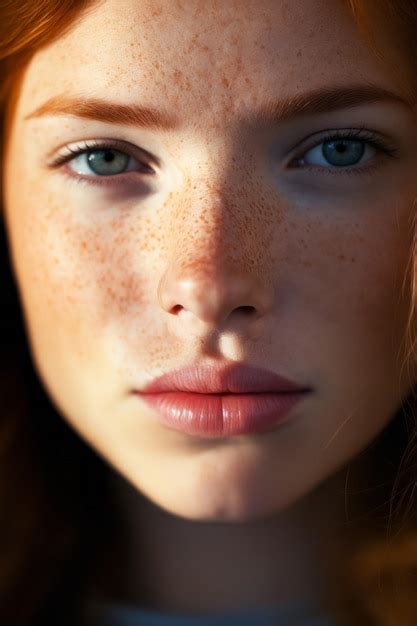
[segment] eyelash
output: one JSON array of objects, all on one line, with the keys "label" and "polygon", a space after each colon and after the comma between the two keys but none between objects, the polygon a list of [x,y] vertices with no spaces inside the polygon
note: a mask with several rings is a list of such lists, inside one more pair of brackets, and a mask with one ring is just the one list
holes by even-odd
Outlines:
[{"label": "eyelash", "polygon": [[[347,131],[330,131],[316,143],[306,148],[301,156],[296,158],[292,162],[301,160],[305,153],[322,144],[332,140],[350,139],[363,141],[389,157],[398,158],[398,148],[388,144],[372,133],[361,128]],[[116,150],[136,159],[144,168],[143,174],[152,174],[153,170],[134,155],[134,150],[126,150],[126,145],[116,140],[110,140],[101,142],[95,140],[76,145],[75,149],[67,146],[65,154],[60,154],[49,166],[55,169],[82,154],[97,150]],[[297,167],[294,169],[302,169],[306,171],[324,172],[330,175],[360,175],[371,174],[380,167],[378,163],[370,166],[360,167],[353,166],[339,167],[335,166],[327,168],[318,165]],[[98,185],[115,185],[111,180],[132,172],[136,174],[136,170],[114,175],[88,177],[84,175],[70,174],[77,182]]]},{"label": "eyelash", "polygon": [[[117,140],[105,140],[101,141],[92,140],[78,144],[73,148],[66,146],[66,153],[60,155],[50,163],[50,168],[57,168],[66,163],[73,160],[78,156],[82,154],[97,150],[116,150],[123,153],[136,160],[143,168],[141,175],[145,174],[152,175],[153,171],[151,167],[141,160],[134,149],[127,149],[126,144]],[[120,174],[105,176],[98,175],[90,177],[83,175],[79,175],[74,172],[68,175],[75,179],[77,183],[84,184],[90,184],[100,186],[114,186],[112,179],[131,174],[136,174],[139,172],[131,170]]]},{"label": "eyelash", "polygon": [[[389,144],[376,135],[365,129],[362,128],[345,131],[328,131],[327,134],[318,141],[304,149],[303,154],[291,162],[301,160],[305,153],[322,144],[334,140],[341,140],[345,139],[360,140],[373,147],[379,152],[384,153],[387,157],[398,158],[399,149],[394,146]],[[336,166],[326,168],[322,166],[304,166],[300,169],[307,171],[323,172],[328,175],[345,176],[369,175],[379,169],[380,165],[378,162],[371,165],[338,167]],[[373,161],[374,157],[368,160]]]}]

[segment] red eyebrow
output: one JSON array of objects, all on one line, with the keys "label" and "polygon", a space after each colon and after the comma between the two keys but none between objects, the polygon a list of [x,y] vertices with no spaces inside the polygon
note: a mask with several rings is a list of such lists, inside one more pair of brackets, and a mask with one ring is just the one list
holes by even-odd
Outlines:
[{"label": "red eyebrow", "polygon": [[[236,114],[236,121],[241,121],[258,126],[276,125],[292,118],[323,113],[373,102],[388,101],[400,103],[413,110],[417,103],[412,98],[400,95],[383,87],[370,83],[360,83],[351,85],[337,86],[329,86],[277,100],[270,99],[259,109],[253,112]],[[112,123],[161,130],[173,130],[179,127],[181,123],[178,117],[171,115],[167,110],[148,107],[137,104],[121,104],[98,99],[64,95],[57,95],[50,98],[24,119],[29,119],[49,115],[63,114]]]},{"label": "red eyebrow", "polygon": [[33,112],[24,118],[28,119],[48,115],[62,114],[79,116],[79,117],[124,125],[131,125],[162,130],[169,130],[177,128],[179,124],[178,120],[165,111],[134,104],[121,104],[108,102],[100,99],[61,95],[57,95],[50,98]]}]

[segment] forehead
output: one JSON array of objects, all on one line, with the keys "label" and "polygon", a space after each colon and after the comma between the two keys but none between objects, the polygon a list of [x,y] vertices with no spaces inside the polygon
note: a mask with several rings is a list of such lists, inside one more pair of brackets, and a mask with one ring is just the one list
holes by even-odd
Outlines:
[{"label": "forehead", "polygon": [[202,0],[103,0],[93,5],[65,35],[36,54],[29,65],[22,96],[33,107],[40,104],[48,97],[64,91],[82,93],[117,101],[123,98],[148,104],[163,103],[166,108],[177,112],[182,109],[198,120],[203,112],[227,114],[227,111],[251,109],[262,102],[262,96],[275,98],[330,84],[340,84],[341,79],[351,82],[368,79],[386,86],[401,82],[401,67],[405,64],[396,62],[397,73],[393,73],[374,56],[361,37],[345,0],[228,0],[214,0],[209,3]]}]

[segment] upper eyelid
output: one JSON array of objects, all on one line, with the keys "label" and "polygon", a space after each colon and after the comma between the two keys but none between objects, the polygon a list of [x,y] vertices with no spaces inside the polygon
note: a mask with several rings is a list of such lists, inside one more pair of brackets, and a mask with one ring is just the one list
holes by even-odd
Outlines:
[{"label": "upper eyelid", "polygon": [[[125,153],[130,157],[136,159],[147,167],[154,166],[157,158],[141,147],[119,139],[109,138],[104,138],[100,139],[88,139],[75,143],[72,147],[71,144],[66,144],[51,161],[49,165],[52,167],[67,163],[90,151],[98,150],[102,147],[108,146],[114,149]],[[372,145],[378,152],[389,151],[395,154],[398,149],[385,139],[381,139],[379,133],[370,130],[364,127],[356,128],[340,128],[328,129],[318,132],[313,133],[296,144],[296,146],[289,152],[293,155],[289,157],[287,165],[295,160],[300,159],[308,152],[333,137],[343,139],[346,134],[351,133],[355,134],[354,138],[363,141],[369,145],[373,142],[381,145]],[[75,153],[72,158],[70,153]],[[87,178],[84,174],[81,178]],[[76,150],[70,149],[76,147]]]},{"label": "upper eyelid", "polygon": [[[111,145],[114,150],[119,150],[140,161],[146,161],[147,166],[160,167],[161,163],[159,159],[145,149],[141,147],[119,139],[109,138],[95,139],[90,139],[82,140],[73,144],[69,143],[62,147],[50,157],[48,164],[52,166],[67,157],[70,157],[72,152],[78,152],[78,154],[73,154],[74,158],[89,151],[98,150],[107,145]],[[67,158],[67,162],[72,159]],[[88,144],[92,144],[89,148]]]},{"label": "upper eyelid", "polygon": [[[389,148],[394,149],[394,146],[386,136],[375,131],[370,130],[365,127],[358,127],[356,128],[347,128],[327,129],[318,133],[313,133],[299,142],[297,144],[291,151],[292,152],[298,151],[300,149],[308,150],[313,148],[323,142],[328,141],[330,137],[345,138],[344,136],[353,133],[354,137],[346,137],[349,139],[356,139],[368,143],[372,141],[385,145]],[[311,138],[319,135],[315,140]]]},{"label": "upper eyelid", "polygon": [[[104,137],[100,139],[93,138],[91,139],[84,139],[74,143],[74,145],[83,144],[83,147],[88,152],[88,148],[84,146],[90,142],[100,145],[104,145],[108,142],[123,147],[137,151],[151,161],[160,166],[160,159],[149,151],[142,147],[124,140],[111,137]],[[371,133],[375,131],[370,131],[364,127],[352,129],[352,128],[339,128],[326,129],[322,131],[314,132],[300,140],[291,150],[291,152],[297,149],[312,137],[322,134],[331,133],[329,132],[340,133],[347,132],[352,130]],[[71,147],[72,143],[67,143],[55,150],[48,152],[47,157],[51,160],[60,156],[63,156],[63,150],[65,155],[68,154],[68,149]],[[388,142],[388,137],[384,139]],[[321,138],[316,139],[319,142]]]}]

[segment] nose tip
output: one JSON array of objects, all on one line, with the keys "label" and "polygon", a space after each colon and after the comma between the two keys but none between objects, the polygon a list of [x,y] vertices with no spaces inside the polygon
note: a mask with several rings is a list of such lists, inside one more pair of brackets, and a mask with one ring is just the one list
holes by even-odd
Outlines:
[{"label": "nose tip", "polygon": [[252,321],[265,314],[271,302],[271,298],[264,284],[253,274],[238,275],[235,271],[213,271],[208,274],[204,271],[204,278],[197,272],[188,271],[187,276],[176,267],[172,267],[164,276],[159,289],[159,301],[162,308],[170,314],[178,314],[184,310],[191,314],[197,319],[207,324],[219,326],[228,321],[233,316]]}]

